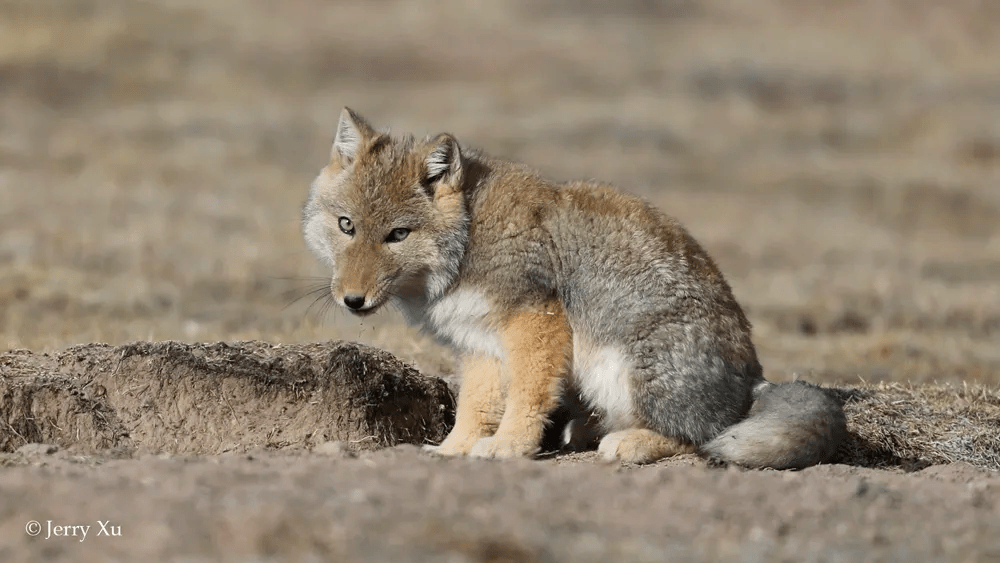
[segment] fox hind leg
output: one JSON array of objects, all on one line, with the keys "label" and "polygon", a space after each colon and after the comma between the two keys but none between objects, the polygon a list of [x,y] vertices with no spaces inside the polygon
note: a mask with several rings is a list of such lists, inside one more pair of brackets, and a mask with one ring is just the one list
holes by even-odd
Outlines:
[{"label": "fox hind leg", "polygon": [[640,428],[633,428],[625,430],[613,432],[607,435],[602,439],[598,448],[598,452],[605,460],[639,464],[650,463],[666,457],[687,453],[693,453],[697,450],[694,445],[686,443],[680,440],[662,435],[652,430]]}]

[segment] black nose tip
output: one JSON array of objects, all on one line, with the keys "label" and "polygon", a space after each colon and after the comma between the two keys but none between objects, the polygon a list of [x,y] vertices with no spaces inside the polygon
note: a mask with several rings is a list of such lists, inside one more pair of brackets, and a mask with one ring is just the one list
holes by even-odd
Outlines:
[{"label": "black nose tip", "polygon": [[350,294],[345,295],[343,300],[345,305],[351,309],[357,310],[363,307],[365,302],[365,297],[362,295]]}]

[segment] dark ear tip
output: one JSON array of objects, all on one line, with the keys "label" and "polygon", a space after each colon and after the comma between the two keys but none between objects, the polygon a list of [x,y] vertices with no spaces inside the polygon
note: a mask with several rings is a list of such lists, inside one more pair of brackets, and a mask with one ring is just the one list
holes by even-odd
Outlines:
[{"label": "dark ear tip", "polygon": [[347,119],[351,121],[357,122],[361,121],[360,116],[352,109],[348,106],[344,105],[342,109],[340,117],[341,120]]}]

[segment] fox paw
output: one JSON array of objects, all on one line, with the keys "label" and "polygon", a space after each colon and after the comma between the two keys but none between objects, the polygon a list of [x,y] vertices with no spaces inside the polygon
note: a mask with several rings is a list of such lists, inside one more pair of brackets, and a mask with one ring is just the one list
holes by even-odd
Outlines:
[{"label": "fox paw", "polygon": [[633,429],[610,433],[601,440],[597,451],[603,459],[608,462],[619,461],[627,463],[642,464],[654,462],[665,457],[681,454],[695,452],[695,447],[646,429]]},{"label": "fox paw", "polygon": [[507,440],[494,436],[479,439],[472,448],[468,454],[472,457],[491,459],[507,459],[519,457],[527,457],[532,455],[540,449],[536,446],[527,446],[511,440]]},{"label": "fox paw", "polygon": [[435,455],[445,457],[451,457],[463,455],[463,452],[453,450],[444,448],[440,445],[425,445],[420,449],[424,452]]},{"label": "fox paw", "polygon": [[440,445],[424,445],[421,449],[425,452],[440,456],[449,457],[453,457],[466,455],[475,443],[475,438],[466,440],[455,440],[445,439]]},{"label": "fox paw", "polygon": [[619,461],[623,456],[619,453],[620,445],[624,435],[623,433],[614,433],[603,438],[599,444],[598,452],[602,460],[606,462],[610,462]]}]

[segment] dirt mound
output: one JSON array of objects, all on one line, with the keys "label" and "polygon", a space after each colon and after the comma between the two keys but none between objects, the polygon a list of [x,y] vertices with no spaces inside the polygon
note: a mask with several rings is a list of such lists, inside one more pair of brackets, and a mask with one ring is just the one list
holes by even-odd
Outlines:
[{"label": "dirt mound", "polygon": [[16,351],[0,355],[0,451],[13,451],[27,443],[47,442],[86,451],[155,452],[209,454],[265,448],[307,448],[329,441],[341,441],[356,449],[372,449],[403,443],[439,442],[453,423],[454,397],[442,380],[425,377],[387,352],[354,343],[339,342],[298,345],[275,345],[259,342],[199,344],[141,342],[118,347],[95,344],[74,347],[54,356]]}]

